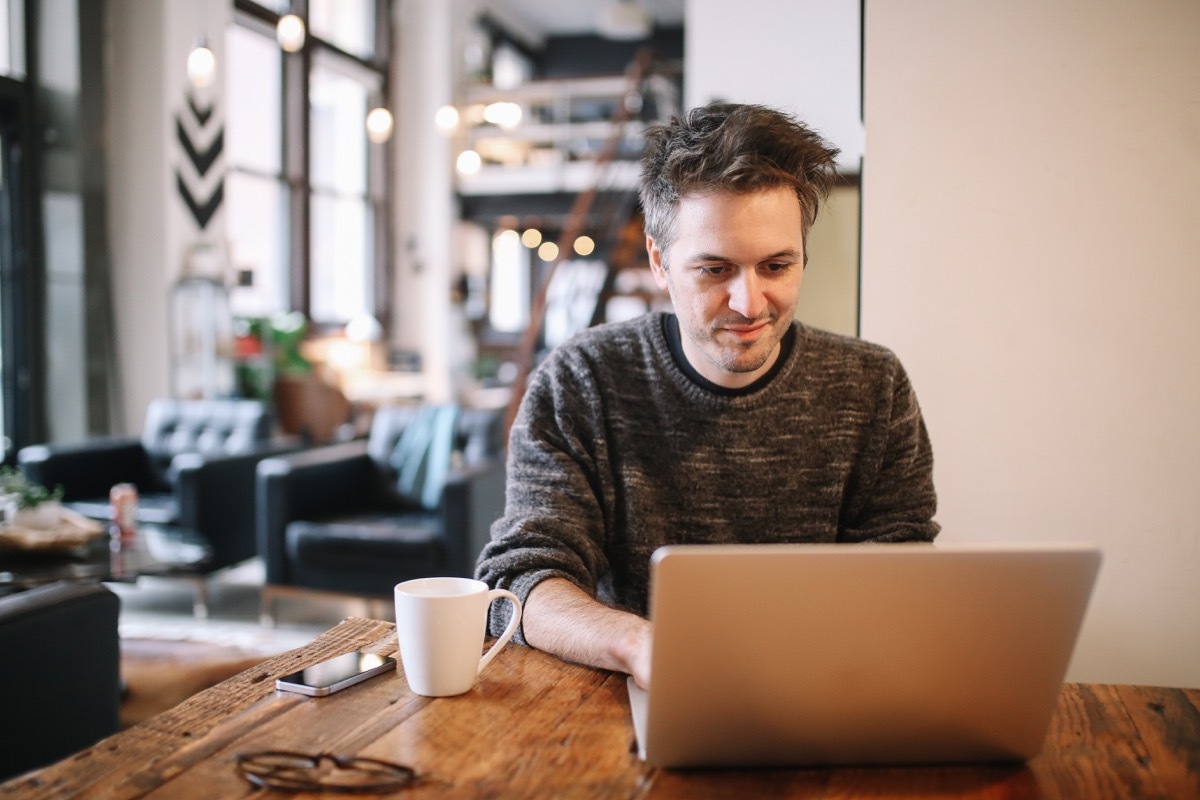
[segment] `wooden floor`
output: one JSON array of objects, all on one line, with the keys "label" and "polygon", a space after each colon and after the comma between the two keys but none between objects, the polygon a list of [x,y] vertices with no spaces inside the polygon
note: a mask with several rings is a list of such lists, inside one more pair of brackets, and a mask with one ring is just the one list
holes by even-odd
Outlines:
[{"label": "wooden floor", "polygon": [[177,705],[191,696],[261,662],[263,655],[233,647],[208,644],[201,642],[124,639],[121,643],[121,677],[124,685],[120,712],[121,728],[126,729]]},{"label": "wooden floor", "polygon": [[265,629],[259,622],[262,564],[251,562],[217,574],[209,581],[209,617],[201,620],[194,616],[192,587],[187,581],[148,578],[136,584],[108,584],[121,597],[121,674],[125,685],[121,711],[122,728],[130,727],[267,658],[304,645],[346,617],[363,615],[360,605],[323,598],[282,600],[278,603],[277,625]]}]

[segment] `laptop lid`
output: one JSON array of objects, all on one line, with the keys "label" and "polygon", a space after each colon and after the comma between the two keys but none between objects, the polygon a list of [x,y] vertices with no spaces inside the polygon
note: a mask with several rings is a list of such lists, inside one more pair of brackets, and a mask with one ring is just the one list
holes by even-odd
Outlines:
[{"label": "laptop lid", "polygon": [[632,708],[641,758],[662,767],[711,767],[958,763],[1025,760],[1040,752],[1100,565],[1101,555],[1095,547],[1068,545],[868,544],[864,545],[690,545],[662,547],[652,558],[650,611],[653,624],[650,691],[644,695],[630,680]]}]

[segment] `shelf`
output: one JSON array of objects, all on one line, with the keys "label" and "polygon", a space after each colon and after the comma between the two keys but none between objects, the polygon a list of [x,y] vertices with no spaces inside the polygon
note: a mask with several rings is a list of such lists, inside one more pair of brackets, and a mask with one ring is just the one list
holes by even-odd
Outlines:
[{"label": "shelf", "polygon": [[[485,125],[474,128],[468,133],[469,141],[473,144],[490,139],[499,139],[523,142],[534,144],[567,142],[578,139],[589,139],[606,140],[612,135],[613,123],[609,121],[593,121],[589,122],[570,122],[561,124],[539,123],[523,125],[511,130],[506,130],[497,126]],[[641,139],[648,123],[637,121],[629,121],[622,125],[620,135],[625,139]]]},{"label": "shelf", "polygon": [[[596,164],[589,161],[547,166],[487,166],[472,176],[459,176],[459,190],[466,195],[544,194],[560,192],[576,193],[588,190],[595,184]],[[641,164],[637,162],[613,161],[606,166],[599,189],[636,190],[640,179]]]},{"label": "shelf", "polygon": [[[612,119],[629,94],[629,79],[624,75],[533,81],[505,91],[488,86],[470,86],[465,92],[467,126],[459,145],[477,151],[485,164],[476,175],[458,176],[458,189],[464,195],[576,193],[591,189],[596,179],[595,160],[610,143],[614,134]],[[678,87],[664,75],[647,76],[634,95],[640,101],[631,118],[616,128],[617,152],[602,174],[600,189],[631,191],[638,187],[645,128],[678,112]],[[520,105],[522,122],[511,129],[480,121],[485,105],[502,102]]]},{"label": "shelf", "polygon": [[485,85],[474,85],[467,88],[466,95],[469,103],[517,102],[523,104],[531,104],[548,101],[558,101],[573,97],[590,97],[609,98],[624,95],[628,85],[628,78],[624,75],[611,75],[555,80],[535,80],[507,90]]}]

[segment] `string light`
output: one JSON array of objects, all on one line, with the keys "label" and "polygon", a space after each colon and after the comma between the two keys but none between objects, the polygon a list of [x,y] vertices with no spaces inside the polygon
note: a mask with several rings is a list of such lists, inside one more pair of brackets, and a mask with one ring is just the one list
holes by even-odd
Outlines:
[{"label": "string light", "polygon": [[519,236],[515,230],[509,229],[505,229],[496,234],[493,241],[493,248],[498,250],[507,247],[512,247],[516,241],[519,241]]},{"label": "string light", "polygon": [[588,256],[595,250],[595,242],[591,237],[584,235],[580,235],[574,242],[573,246],[575,253],[581,256]]}]

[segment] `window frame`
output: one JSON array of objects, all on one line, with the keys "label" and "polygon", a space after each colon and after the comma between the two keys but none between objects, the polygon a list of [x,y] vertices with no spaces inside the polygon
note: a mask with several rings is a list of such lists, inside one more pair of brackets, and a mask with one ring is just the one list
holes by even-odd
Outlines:
[{"label": "window frame", "polygon": [[[346,63],[349,70],[370,73],[378,88],[367,92],[367,108],[391,108],[389,87],[392,46],[392,0],[375,0],[375,46],[372,58],[356,56],[313,34],[309,26],[306,0],[292,0],[290,12],[304,19],[306,31],[304,46],[293,54],[280,49],[282,64],[281,97],[282,118],[282,181],[287,193],[286,240],[287,298],[290,310],[303,312],[312,330],[319,332],[343,327],[346,321],[333,322],[312,319],[312,199],[315,193],[311,180],[311,123],[310,77],[317,59]],[[363,196],[372,222],[372,241],[366,243],[372,254],[368,278],[373,285],[369,311],[386,331],[390,328],[392,305],[392,255],[394,192],[389,177],[392,165],[394,141],[379,144],[367,142],[367,181]],[[252,0],[233,0],[233,24],[261,30],[264,24],[273,30],[283,15]]]}]

